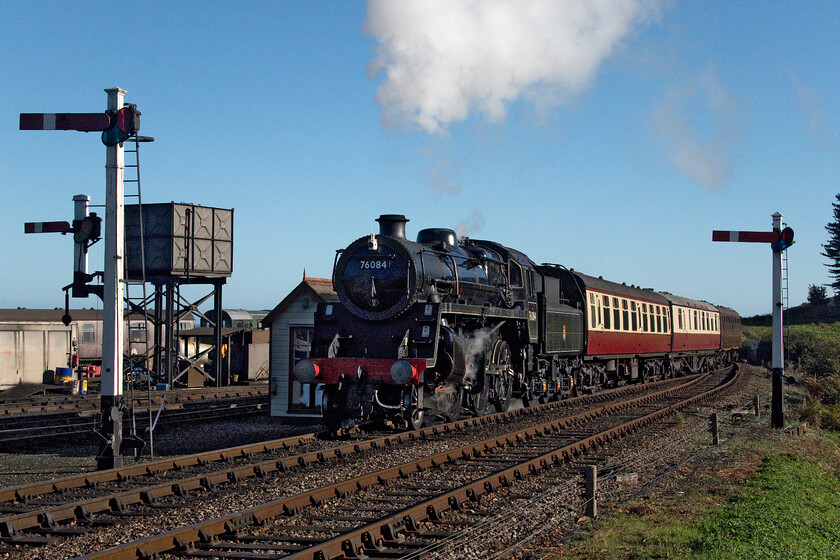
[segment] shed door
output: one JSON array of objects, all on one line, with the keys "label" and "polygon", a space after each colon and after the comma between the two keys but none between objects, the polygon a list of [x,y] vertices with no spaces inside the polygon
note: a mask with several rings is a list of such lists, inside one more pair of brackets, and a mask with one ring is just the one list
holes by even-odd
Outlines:
[{"label": "shed door", "polygon": [[17,331],[0,331],[0,387],[19,383],[21,379],[18,365],[18,350],[16,342]]},{"label": "shed door", "polygon": [[70,331],[48,331],[47,369],[54,370],[58,367],[69,367],[70,343]]},{"label": "shed door", "polygon": [[308,326],[300,327],[291,326],[290,331],[289,389],[290,387],[288,411],[301,414],[320,414],[321,395],[320,386],[300,383],[294,376],[294,367],[297,362],[310,356],[313,327]]},{"label": "shed door", "polygon": [[45,331],[22,331],[23,337],[23,348],[22,381],[32,383],[42,383],[44,380],[44,373],[47,368],[45,362]]}]

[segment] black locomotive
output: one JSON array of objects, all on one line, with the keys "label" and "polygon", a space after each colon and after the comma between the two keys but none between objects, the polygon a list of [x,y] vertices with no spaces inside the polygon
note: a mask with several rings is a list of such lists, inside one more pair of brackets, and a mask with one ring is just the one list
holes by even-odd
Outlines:
[{"label": "black locomotive", "polygon": [[418,428],[427,422],[456,419],[466,410],[477,416],[487,413],[491,404],[498,411],[507,410],[512,400],[552,399],[583,390],[705,369],[732,356],[724,349],[720,308],[679,297],[678,307],[706,319],[699,329],[685,331],[688,342],[717,338],[716,344],[704,343],[675,353],[673,343],[681,334],[668,322],[677,308],[664,295],[588,277],[555,265],[536,265],[524,254],[494,242],[458,238],[452,229],[423,229],[414,243],[406,239],[404,215],[380,215],[380,233],[362,237],[337,254],[332,280],[341,303],[322,303],[317,307],[310,359],[296,363],[294,374],[303,383],[323,384],[322,414],[328,427],[337,431],[357,424],[380,421],[402,428]]}]

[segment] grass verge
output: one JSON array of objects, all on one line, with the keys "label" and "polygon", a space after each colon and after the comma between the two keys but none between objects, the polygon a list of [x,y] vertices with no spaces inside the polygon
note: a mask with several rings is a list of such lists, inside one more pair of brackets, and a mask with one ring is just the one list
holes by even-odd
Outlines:
[{"label": "grass verge", "polygon": [[548,559],[647,559],[670,558],[726,559],[840,559],[840,446],[837,438],[817,431],[800,436],[792,436],[767,429],[760,429],[677,471],[666,485],[611,512],[569,544],[543,553],[537,557]]}]

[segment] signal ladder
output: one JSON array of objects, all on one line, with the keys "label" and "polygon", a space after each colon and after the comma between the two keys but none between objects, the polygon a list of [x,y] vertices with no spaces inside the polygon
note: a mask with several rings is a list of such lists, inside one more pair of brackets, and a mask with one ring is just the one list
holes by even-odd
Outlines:
[{"label": "signal ladder", "polygon": [[789,326],[785,316],[786,311],[789,307],[789,296],[788,281],[789,275],[788,250],[783,250],[781,255],[782,271],[781,270],[782,308],[782,323],[784,332],[783,341],[783,364],[787,359],[787,340],[789,340]]},{"label": "signal ladder", "polygon": [[[150,344],[149,339],[150,332],[149,325],[154,324],[155,332],[159,332],[162,327],[159,308],[150,313],[149,309],[155,297],[148,296],[145,269],[145,242],[142,208],[142,193],[140,177],[140,144],[153,141],[153,138],[134,135],[124,142],[125,169],[123,181],[124,185],[124,199],[137,199],[140,243],[141,279],[124,279],[124,299],[127,307],[126,314],[128,325],[128,345],[124,362],[124,378],[129,384],[128,391],[131,396],[131,433],[139,445],[141,439],[136,433],[136,419],[133,408],[135,400],[133,396],[137,381],[144,381],[151,405],[151,388],[153,381],[152,377],[159,372],[153,372],[149,366],[150,362],[159,363],[152,354],[162,352],[161,348]],[[150,428],[149,438],[150,444],[150,455],[154,456],[152,432]],[[142,352],[132,355],[133,345],[139,343]],[[132,317],[140,313],[143,317],[142,323],[132,321]],[[149,405],[149,427],[153,427],[152,416],[152,407]],[[125,246],[122,254],[126,257]]]}]

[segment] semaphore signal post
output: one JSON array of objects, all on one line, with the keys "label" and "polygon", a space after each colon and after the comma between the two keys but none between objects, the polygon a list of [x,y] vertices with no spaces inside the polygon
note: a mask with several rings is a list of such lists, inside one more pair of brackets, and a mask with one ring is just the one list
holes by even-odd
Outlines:
[{"label": "semaphore signal post", "polygon": [[782,299],[782,252],[793,244],[794,232],[791,227],[781,228],[782,214],[777,212],[772,215],[773,221],[773,232],[727,231],[713,231],[712,240],[724,242],[745,242],[770,243],[772,250],[772,380],[771,423],[774,428],[784,428],[783,383],[784,373]]},{"label": "semaphore signal post", "polygon": [[76,204],[76,218],[72,227],[66,222],[39,222],[25,225],[25,233],[57,232],[73,233],[77,246],[74,272],[73,297],[85,297],[90,294],[100,295],[103,302],[102,382],[100,407],[101,433],[105,443],[96,460],[99,470],[123,466],[120,448],[122,443],[123,375],[123,279],[124,215],[124,153],[122,142],[135,135],[139,127],[140,112],[132,105],[124,106],[125,90],[115,87],[104,90],[108,94],[107,109],[104,113],[37,113],[20,115],[20,130],[51,130],[102,131],[102,141],[106,148],[106,212],[105,216],[103,285],[101,291],[86,285],[93,278],[86,272],[86,253],[88,241],[98,239],[100,220],[93,214],[87,216],[87,198],[73,197]]}]

